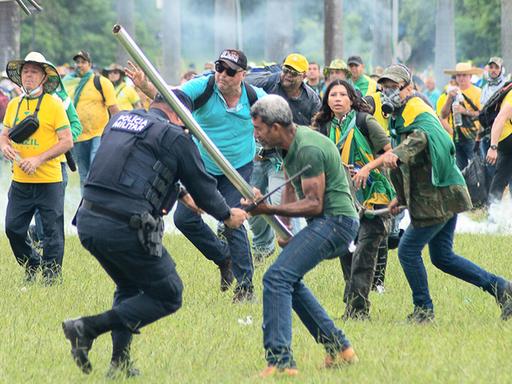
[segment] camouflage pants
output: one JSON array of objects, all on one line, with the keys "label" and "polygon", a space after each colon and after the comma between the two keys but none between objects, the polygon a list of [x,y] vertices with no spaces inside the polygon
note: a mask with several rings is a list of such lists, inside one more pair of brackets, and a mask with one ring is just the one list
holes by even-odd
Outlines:
[{"label": "camouflage pants", "polygon": [[381,243],[386,243],[391,221],[390,217],[377,217],[370,219],[363,217],[360,222],[360,227],[355,252],[352,254],[349,253],[341,257],[340,260],[346,284],[344,294],[344,301],[347,305],[345,313],[348,316],[368,315],[370,306],[369,295],[374,278],[379,250]]}]

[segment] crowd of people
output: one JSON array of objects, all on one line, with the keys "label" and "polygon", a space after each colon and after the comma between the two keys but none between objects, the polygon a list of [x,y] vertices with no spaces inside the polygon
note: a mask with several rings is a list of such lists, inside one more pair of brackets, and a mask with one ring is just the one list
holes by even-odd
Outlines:
[{"label": "crowd of people", "polygon": [[[422,80],[403,64],[393,64],[368,74],[362,57],[336,58],[323,68],[298,53],[291,53],[280,63],[258,67],[249,65],[246,55],[238,49],[225,49],[203,74],[185,73],[180,85],[171,90],[240,177],[254,188],[254,199],[245,198],[225,173],[207,145],[192,134],[141,69],[131,63],[115,64],[95,73],[91,54],[81,49],[73,58],[76,67],[56,67],[37,51],[8,62],[0,88],[9,101],[4,112],[0,147],[3,157],[12,163],[12,180],[8,197],[5,231],[17,262],[25,269],[25,281],[35,283],[41,270],[44,285],[55,285],[62,281],[64,248],[64,199],[68,167],[79,171],[82,201],[74,219],[82,245],[96,258],[117,286],[111,310],[62,322],[76,364],[87,374],[93,369],[88,354],[96,337],[112,332],[112,356],[109,374],[138,375],[129,355],[132,337],[139,329],[180,309],[183,285],[171,257],[162,245],[163,217],[177,203],[173,218],[176,226],[198,250],[220,269],[220,291],[229,291],[234,283],[233,303],[254,303],[253,266],[279,252],[263,277],[263,340],[267,365],[260,377],[298,374],[292,348],[292,308],[315,340],[326,348],[325,368],[358,362],[358,356],[344,332],[338,328],[303,281],[303,276],[324,260],[339,258],[346,291],[339,297],[345,304],[344,320],[369,320],[371,291],[383,292],[388,249],[398,247],[398,258],[411,289],[413,309],[407,320],[424,324],[436,318],[421,252],[427,244],[434,266],[489,293],[499,305],[503,321],[512,317],[512,283],[454,253],[453,242],[458,214],[473,208],[462,172],[476,156],[485,159],[491,180],[488,203],[500,200],[512,177],[508,161],[512,154],[512,99],[502,58],[491,57],[484,71],[464,62],[444,71],[453,78],[440,90],[431,76]],[[485,104],[503,91],[492,125],[482,127],[478,118]],[[262,215],[277,215],[293,237],[280,238]],[[300,176],[263,202],[262,196],[298,172]],[[406,208],[412,221],[401,237],[398,226]],[[219,221],[215,231],[202,219],[204,211]],[[245,225],[248,219],[252,241]]]}]

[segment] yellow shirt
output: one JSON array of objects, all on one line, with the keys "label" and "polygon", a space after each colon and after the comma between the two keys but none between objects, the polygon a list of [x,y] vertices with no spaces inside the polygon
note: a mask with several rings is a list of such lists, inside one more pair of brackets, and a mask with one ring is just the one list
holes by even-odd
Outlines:
[{"label": "yellow shirt", "polygon": [[[471,100],[476,107],[480,110],[481,106],[480,101],[481,89],[473,85],[470,86],[470,87],[462,92],[467,98]],[[436,112],[440,118],[441,115],[441,111],[446,102],[448,96],[446,92],[443,92],[438,99],[436,106]],[[461,104],[468,110],[472,111],[474,109],[465,101]],[[452,120],[452,115],[451,111],[448,120],[450,126],[453,127]],[[475,120],[475,124],[479,129],[480,125],[479,122]]]},{"label": "yellow shirt", "polygon": [[119,86],[115,88],[117,99],[117,103],[120,110],[132,110],[137,102],[140,102],[140,98],[136,91],[133,87],[128,85],[123,81]]},{"label": "yellow shirt", "polygon": [[[70,129],[70,124],[63,105],[61,101],[54,98],[50,95],[44,94],[37,117],[39,121],[39,127],[36,132],[21,144],[12,142],[13,149],[18,150],[21,158],[26,158],[35,156],[45,152],[58,143],[58,139],[57,132],[63,129]],[[13,180],[22,183],[50,183],[62,181],[62,172],[59,157],[47,161],[39,166],[34,174],[30,175],[23,172],[15,161],[13,165]],[[24,98],[21,102],[20,108],[16,118],[16,112],[20,101],[20,97],[15,97],[8,105],[4,119],[4,126],[9,129],[30,115],[34,115],[38,99],[28,99]]]},{"label": "yellow shirt", "polygon": [[[505,124],[502,131],[499,141],[500,142],[509,136],[512,132],[512,121],[510,118]],[[507,104],[512,107],[512,91],[509,91],[508,93],[502,102],[500,108],[506,104]]]},{"label": "yellow shirt", "polygon": [[[94,76],[91,76],[85,85],[80,96],[78,103],[75,107],[77,111],[79,118],[83,128],[82,134],[78,137],[77,142],[85,141],[102,135],[104,129],[109,119],[108,107],[116,104],[117,102],[113,84],[106,78],[100,75],[100,81],[105,99],[105,103],[100,93],[94,86]],[[66,88],[71,99],[74,100],[75,87]]]}]

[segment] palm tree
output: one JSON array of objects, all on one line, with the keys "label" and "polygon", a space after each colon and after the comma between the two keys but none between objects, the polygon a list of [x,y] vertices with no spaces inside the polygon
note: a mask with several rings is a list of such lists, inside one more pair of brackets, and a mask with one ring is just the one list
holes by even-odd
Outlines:
[{"label": "palm tree", "polygon": [[0,68],[3,70],[9,60],[19,58],[20,56],[20,11],[18,6],[15,1],[0,1]]},{"label": "palm tree", "polygon": [[324,61],[327,66],[334,58],[343,58],[343,0],[324,0]]},{"label": "palm tree", "polygon": [[455,49],[454,9],[454,0],[437,0],[436,17],[435,55],[435,66],[434,70],[437,83],[441,87],[448,82],[449,77],[443,73],[443,70],[449,68],[453,68],[456,62]]},{"label": "palm tree", "polygon": [[163,62],[161,72],[164,78],[169,84],[178,85],[181,75],[181,0],[165,0],[163,8],[162,40]]}]

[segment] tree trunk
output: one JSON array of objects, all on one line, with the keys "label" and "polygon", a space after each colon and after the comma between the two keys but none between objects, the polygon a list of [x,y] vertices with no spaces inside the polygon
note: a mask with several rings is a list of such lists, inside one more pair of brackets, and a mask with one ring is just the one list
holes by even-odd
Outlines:
[{"label": "tree trunk", "polygon": [[278,63],[282,63],[287,55],[292,53],[293,45],[293,38],[294,18],[293,11],[294,9],[292,0],[267,0],[266,9],[265,43],[265,52],[264,56],[265,60],[273,61]]},{"label": "tree trunk", "polygon": [[214,35],[215,57],[216,59],[222,50],[230,48],[238,48],[239,46],[237,36],[237,23],[238,19],[237,4],[237,0],[215,0],[214,7]]},{"label": "tree trunk", "polygon": [[506,68],[508,73],[510,73],[512,69],[512,7],[512,1],[508,0],[501,0],[501,49],[504,61],[504,65]]},{"label": "tree trunk", "polygon": [[343,58],[343,0],[324,0],[324,59],[325,65],[329,65],[332,60],[336,58]]},{"label": "tree trunk", "polygon": [[453,68],[456,64],[455,41],[454,14],[454,0],[437,0],[436,19],[435,53],[435,66],[434,70],[437,84],[440,89],[449,81],[450,77],[443,72],[444,69]]},{"label": "tree trunk", "polygon": [[0,2],[0,67],[2,71],[4,70],[8,61],[14,59],[20,59],[20,12],[19,7],[15,1],[9,2]]},{"label": "tree trunk", "polygon": [[[135,39],[134,9],[134,0],[116,0],[116,7],[118,18],[118,23],[122,25],[125,30]],[[130,57],[124,48],[119,44],[117,44],[116,62],[124,66]]]},{"label": "tree trunk", "polygon": [[372,67],[379,66],[386,67],[393,62],[392,46],[393,42],[392,35],[392,15],[391,0],[374,0],[372,25],[373,23],[373,36],[372,63]]},{"label": "tree trunk", "polygon": [[179,85],[179,81],[181,76],[181,0],[165,0],[163,10],[164,15],[162,28],[163,40],[163,65],[161,69],[162,76],[170,84],[175,85]]}]

